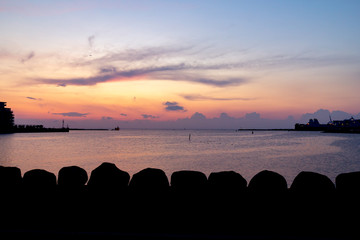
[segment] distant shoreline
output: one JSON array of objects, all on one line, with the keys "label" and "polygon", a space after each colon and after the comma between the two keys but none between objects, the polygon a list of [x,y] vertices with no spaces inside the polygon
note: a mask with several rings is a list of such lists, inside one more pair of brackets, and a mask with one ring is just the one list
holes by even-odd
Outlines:
[{"label": "distant shoreline", "polygon": [[67,128],[13,128],[15,129],[3,130],[5,131],[0,131],[0,134],[6,134],[23,133],[42,133],[59,132],[69,132],[69,129]]},{"label": "distant shoreline", "polygon": [[294,131],[294,129],[238,129],[235,131]]},{"label": "distant shoreline", "polygon": [[[264,132],[279,131],[277,132],[285,131],[308,132],[312,132],[335,133],[352,133],[359,134],[360,132],[358,131],[336,131],[316,129],[300,129],[302,130],[296,129],[290,129],[286,128],[282,129],[260,129],[256,128],[248,129],[159,129],[153,128],[155,129],[149,128],[125,128],[121,130],[169,130],[192,131],[200,131],[204,130],[207,131],[212,130],[214,131],[223,130],[239,132]],[[18,129],[14,131],[1,131],[0,134],[4,134],[25,133],[43,133],[58,132],[81,131],[115,131],[114,129],[96,128],[89,128],[91,129],[83,128],[44,128],[40,129]]]},{"label": "distant shoreline", "polygon": [[108,129],[101,129],[103,128],[95,129],[91,129],[77,128],[71,128],[68,130],[73,131],[111,131]]},{"label": "distant shoreline", "polygon": [[[4,134],[23,133],[39,133],[58,132],[81,131],[116,131],[112,129],[96,128],[89,128],[91,129],[85,128],[68,128],[64,129],[58,128],[44,128],[42,129],[29,129],[27,130],[25,129],[13,131],[0,132],[0,134]],[[125,128],[121,130],[170,130],[191,131],[196,131],[207,130],[205,131],[212,130],[216,131],[219,130],[225,130],[239,132],[258,131],[256,132],[263,131],[295,131],[295,129],[159,129],[153,128],[155,129],[147,128],[144,129],[140,128]]]}]

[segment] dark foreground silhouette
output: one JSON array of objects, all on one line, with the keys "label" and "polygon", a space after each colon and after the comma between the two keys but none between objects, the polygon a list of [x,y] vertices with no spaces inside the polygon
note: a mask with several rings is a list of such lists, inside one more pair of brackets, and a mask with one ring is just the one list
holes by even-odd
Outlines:
[{"label": "dark foreground silhouette", "polygon": [[103,163],[91,172],[90,178],[84,169],[76,166],[63,167],[59,172],[57,180],[55,174],[44,170],[36,169],[26,172],[22,177],[20,169],[13,167],[0,167],[0,205],[1,209],[0,236],[43,239],[62,239],[66,238],[87,239],[246,239],[357,239],[360,235],[360,172],[344,173],[337,176],[335,184],[326,176],[312,172],[300,172],[289,188],[284,177],[277,173],[265,170],[258,173],[248,183],[240,174],[232,171],[211,173],[208,178],[203,173],[195,171],[176,171],[171,176],[170,181],[161,169],[147,168],[133,175],[131,179],[129,174],[111,163]]}]

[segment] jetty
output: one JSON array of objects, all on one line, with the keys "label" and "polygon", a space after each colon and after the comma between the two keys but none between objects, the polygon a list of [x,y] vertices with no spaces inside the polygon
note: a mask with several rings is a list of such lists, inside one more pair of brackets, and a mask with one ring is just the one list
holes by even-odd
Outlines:
[{"label": "jetty", "polygon": [[62,128],[46,128],[42,125],[16,125],[14,124],[15,118],[12,110],[11,109],[6,107],[7,102],[0,102],[0,134],[2,134],[7,133],[5,134],[14,133],[21,133],[52,132],[69,132],[69,128],[64,126],[64,121]]}]

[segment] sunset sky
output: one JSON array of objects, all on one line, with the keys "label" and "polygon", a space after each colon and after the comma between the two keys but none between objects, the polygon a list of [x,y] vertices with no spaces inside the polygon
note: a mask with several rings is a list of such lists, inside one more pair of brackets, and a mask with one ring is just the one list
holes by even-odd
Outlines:
[{"label": "sunset sky", "polygon": [[41,122],[78,121],[93,121],[92,127],[102,127],[107,120],[115,122],[146,120],[158,122],[189,118],[197,112],[209,118],[218,118],[222,112],[233,118],[241,118],[255,112],[267,119],[287,119],[289,115],[298,120],[304,113],[312,113],[321,108],[331,111],[341,110],[355,115],[360,112],[360,1],[343,0],[254,1],[211,1],[137,1],[84,1],[28,1],[0,0],[0,101],[5,101],[14,112],[17,123],[37,120]]}]

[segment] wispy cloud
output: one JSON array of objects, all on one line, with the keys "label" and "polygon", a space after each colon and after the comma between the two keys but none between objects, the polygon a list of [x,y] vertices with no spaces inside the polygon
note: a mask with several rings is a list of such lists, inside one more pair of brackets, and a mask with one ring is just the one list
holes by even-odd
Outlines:
[{"label": "wispy cloud", "polygon": [[[201,48],[195,45],[187,46],[175,46],[145,47],[137,49],[127,49],[119,51],[106,52],[95,58],[81,58],[75,59],[69,63],[70,67],[75,68],[86,68],[96,73],[89,77],[61,78],[39,78],[33,79],[32,83],[53,85],[65,87],[68,86],[93,86],[102,83],[118,81],[153,80],[151,79],[188,82],[210,86],[223,88],[251,83],[251,73],[255,70],[265,71],[269,69],[280,68],[285,68],[314,67],[318,66],[342,64],[354,59],[348,57],[332,56],[318,56],[313,53],[285,54],[269,54],[260,56],[256,53],[256,49],[247,52],[245,58],[241,56],[233,57],[225,61],[221,54],[217,57],[209,58],[218,50],[211,48]],[[95,35],[90,35],[87,39],[89,47],[93,47]],[[23,63],[34,57],[34,52],[23,58]],[[222,75],[212,73],[217,72],[221,71]],[[226,98],[215,100],[228,100]],[[244,76],[244,71],[249,74]]]},{"label": "wispy cloud", "polygon": [[302,52],[291,54],[275,54],[256,57],[243,62],[238,62],[233,66],[238,67],[245,69],[269,69],[280,68],[284,69],[293,68],[309,68],[329,66],[334,66],[339,65],[359,63],[360,61],[359,57],[354,56],[350,55],[324,55],[319,53],[308,51],[310,52]]},{"label": "wispy cloud", "polygon": [[[77,59],[70,64],[76,66],[95,66],[102,65],[110,63],[119,63],[117,62],[132,63],[142,61],[163,61],[170,58],[175,57],[187,55],[193,55],[192,50],[195,49],[195,46],[164,46],[160,47],[145,47],[136,49],[132,48],[127,49],[123,50],[113,51],[106,53],[100,57],[89,59]],[[92,47],[93,43],[90,46],[90,37],[88,38],[89,46]]]},{"label": "wispy cloud", "polygon": [[206,96],[198,94],[181,94],[179,95],[185,99],[192,101],[205,101],[209,100],[214,101],[249,101],[257,99],[255,98],[248,98],[236,97],[232,98],[224,97],[216,97]]},{"label": "wispy cloud", "polygon": [[29,96],[25,98],[36,101],[40,101],[43,99],[39,98],[30,97]]},{"label": "wispy cloud", "polygon": [[183,64],[178,65],[172,65],[157,67],[150,67],[133,69],[129,70],[119,71],[113,67],[100,68],[99,74],[93,77],[85,78],[60,79],[36,79],[37,82],[45,84],[53,84],[58,86],[62,86],[64,87],[69,85],[86,86],[97,85],[95,84],[102,83],[112,81],[123,81],[127,79],[142,76],[153,73],[158,72],[170,71],[174,71],[185,68]]},{"label": "wispy cloud", "polygon": [[36,52],[32,51],[20,60],[22,64],[23,63],[24,63],[30,60],[35,57],[35,53]]},{"label": "wispy cloud", "polygon": [[199,83],[203,84],[208,85],[219,87],[236,86],[246,83],[249,80],[239,77],[241,78],[233,78],[218,80],[206,78],[195,78],[188,81],[192,82]]},{"label": "wispy cloud", "polygon": [[[90,86],[95,85],[99,83],[103,83],[113,81],[124,81],[133,80],[136,78],[141,77],[147,79],[155,78],[160,80],[183,81],[197,83],[219,87],[234,86],[242,84],[248,81],[247,79],[243,78],[217,79],[201,78],[189,76],[186,74],[181,74],[181,71],[191,70],[195,70],[198,68],[189,64],[181,63],[181,64],[157,66],[153,67],[148,67],[138,68],[127,70],[118,70],[114,67],[101,67],[98,72],[98,75],[93,77],[83,78],[61,79],[35,79],[36,83],[55,85],[65,87],[69,85],[82,86]],[[162,76],[163,73],[167,73],[166,74]]]},{"label": "wispy cloud", "polygon": [[92,35],[88,37],[88,42],[90,49],[92,48],[94,43],[95,37],[95,35]]},{"label": "wispy cloud", "polygon": [[[173,46],[146,47],[135,49],[127,49],[119,51],[112,51],[96,57],[75,59],[68,64],[72,68],[86,68],[92,71],[96,70],[96,73],[89,77],[61,78],[40,78],[33,79],[32,83],[53,85],[65,87],[68,86],[91,86],[102,83],[117,81],[152,80],[152,79],[161,80],[191,82],[211,86],[218,87],[237,86],[249,82],[248,78],[243,76],[233,77],[228,77],[226,73],[221,77],[212,78],[208,71],[216,70],[231,70],[237,68],[233,63],[229,63],[209,60],[208,54],[212,52],[208,47],[192,45],[184,46]],[[87,36],[88,46],[92,49],[95,39],[95,35]]]},{"label": "wispy cloud", "polygon": [[64,113],[51,113],[54,115],[59,115],[67,117],[87,117],[85,116],[89,115],[89,113],[85,113],[73,112],[66,112]]}]

